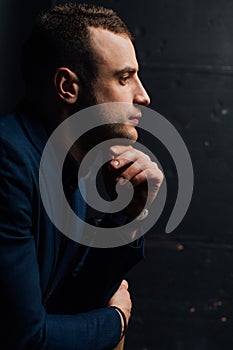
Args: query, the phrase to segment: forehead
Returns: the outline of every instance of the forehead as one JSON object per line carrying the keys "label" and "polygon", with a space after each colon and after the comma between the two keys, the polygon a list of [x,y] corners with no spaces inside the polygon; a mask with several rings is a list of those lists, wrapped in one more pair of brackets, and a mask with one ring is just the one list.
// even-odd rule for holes
{"label": "forehead", "polygon": [[124,69],[124,66],[128,66],[138,70],[138,65],[135,52],[134,47],[130,39],[125,35],[121,34],[117,34],[105,29],[100,28],[88,27],[91,34],[91,45],[97,55],[97,59],[98,63],[108,66],[111,65],[112,69]]}

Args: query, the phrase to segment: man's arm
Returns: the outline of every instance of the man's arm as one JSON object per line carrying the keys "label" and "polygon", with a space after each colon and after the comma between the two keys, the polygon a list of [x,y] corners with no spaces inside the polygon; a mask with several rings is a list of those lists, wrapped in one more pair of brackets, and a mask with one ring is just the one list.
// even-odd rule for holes
{"label": "man's arm", "polygon": [[42,299],[40,284],[40,279],[34,238],[31,231],[32,223],[32,204],[33,188],[30,169],[21,159],[20,155],[16,148],[9,146],[5,140],[0,149],[0,273],[1,283],[0,292],[1,326],[0,345],[1,349],[28,350],[36,349],[65,350],[106,349],[113,348],[119,341],[122,329],[120,316],[114,308],[107,307],[86,313],[74,315],[55,315],[47,314]]}

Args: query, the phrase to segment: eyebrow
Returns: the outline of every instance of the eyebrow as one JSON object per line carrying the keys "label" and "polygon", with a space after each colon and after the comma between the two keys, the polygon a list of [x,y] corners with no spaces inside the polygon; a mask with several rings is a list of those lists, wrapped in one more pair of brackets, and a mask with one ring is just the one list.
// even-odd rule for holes
{"label": "eyebrow", "polygon": [[138,72],[138,69],[131,67],[126,67],[120,70],[116,71],[115,71],[114,75],[118,76],[119,75],[126,73],[128,73],[133,74]]}

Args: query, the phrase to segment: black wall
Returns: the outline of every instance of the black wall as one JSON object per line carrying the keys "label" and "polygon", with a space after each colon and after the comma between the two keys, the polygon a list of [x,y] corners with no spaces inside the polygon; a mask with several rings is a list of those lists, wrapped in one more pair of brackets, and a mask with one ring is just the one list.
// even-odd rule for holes
{"label": "black wall", "polygon": [[21,47],[31,28],[34,19],[38,12],[51,7],[51,1],[49,0],[32,1],[28,0],[0,0],[0,43],[1,47],[0,54],[0,82],[1,80],[0,89],[0,113],[1,115],[5,113],[10,112],[14,109],[14,104],[18,102],[23,95],[24,87],[21,78],[19,59]]}
{"label": "black wall", "polygon": [[[87,1],[85,2],[101,4],[115,9],[126,22],[134,34],[141,71],[140,75],[152,98],[151,107],[170,120],[182,136],[188,148],[193,162],[195,181],[193,198],[188,212],[183,221],[175,231],[168,235],[164,234],[164,228],[169,216],[177,191],[177,179],[175,167],[170,157],[162,147],[151,141],[151,146],[158,149],[158,158],[163,166],[168,184],[168,200],[163,215],[157,224],[146,236],[146,259],[129,274],[130,287],[134,304],[134,309],[126,343],[126,350],[227,350],[233,348],[233,203],[233,136],[233,2],[228,0],[217,1],[213,0],[147,0],[141,1],[125,0]],[[4,53],[3,57],[1,93],[4,97],[1,109],[5,111],[11,101],[11,92],[16,99],[22,91],[18,76],[15,72],[16,58],[14,53],[18,50],[18,36],[22,37],[21,24],[27,17],[33,18],[36,9],[43,7],[42,0],[38,6],[25,1],[25,7],[21,7],[16,1],[5,2],[5,8],[1,2],[1,15],[4,20],[1,24],[6,34],[1,36]]]}

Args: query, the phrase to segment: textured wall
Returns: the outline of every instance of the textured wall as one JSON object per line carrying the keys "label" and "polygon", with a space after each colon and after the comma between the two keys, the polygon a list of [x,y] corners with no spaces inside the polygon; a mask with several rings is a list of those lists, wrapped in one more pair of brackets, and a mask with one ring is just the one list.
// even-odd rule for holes
{"label": "textured wall", "polygon": [[141,1],[125,0],[105,1],[86,1],[105,5],[115,9],[127,23],[134,34],[141,70],[141,77],[152,98],[151,107],[167,117],[176,127],[185,141],[192,157],[195,179],[195,188],[191,206],[181,225],[170,235],[163,234],[163,229],[173,205],[177,187],[177,180],[174,164],[164,149],[151,140],[151,146],[158,149],[158,157],[164,167],[169,189],[168,202],[162,217],[158,224],[146,237],[146,259],[135,268],[129,276],[134,300],[134,310],[125,350],[207,350],[233,349],[232,315],[233,307],[233,183],[233,136],[233,65],[233,2],[226,0],[219,1],[185,0],[147,0]]}

